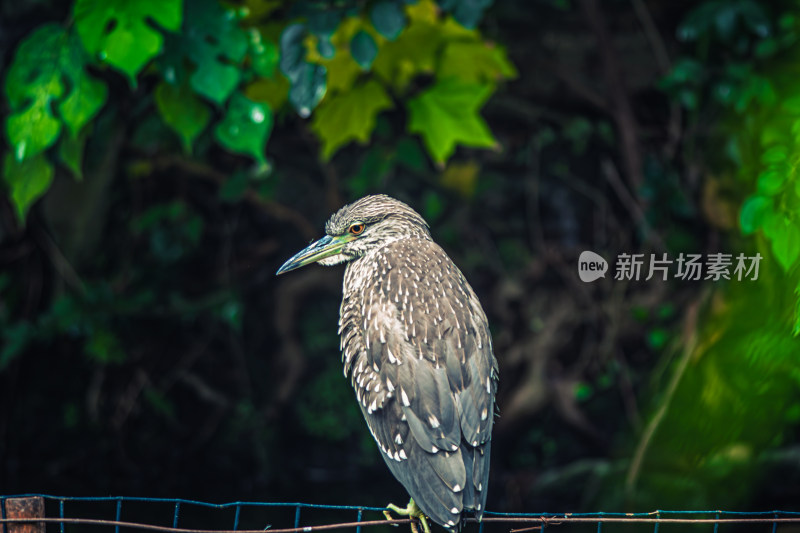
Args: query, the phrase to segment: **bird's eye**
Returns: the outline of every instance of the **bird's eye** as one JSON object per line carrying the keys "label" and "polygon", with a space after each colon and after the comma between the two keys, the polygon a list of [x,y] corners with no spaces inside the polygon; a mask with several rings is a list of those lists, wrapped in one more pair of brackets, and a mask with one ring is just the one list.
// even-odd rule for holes
{"label": "bird's eye", "polygon": [[365,227],[365,224],[361,223],[355,223],[357,224],[352,224],[349,228],[348,232],[354,235],[358,235],[360,234],[364,231]]}

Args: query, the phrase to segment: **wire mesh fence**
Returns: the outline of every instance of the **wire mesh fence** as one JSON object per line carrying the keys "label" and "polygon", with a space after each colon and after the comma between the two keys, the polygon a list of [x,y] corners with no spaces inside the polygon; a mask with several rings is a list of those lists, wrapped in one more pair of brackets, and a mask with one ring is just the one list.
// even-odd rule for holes
{"label": "wire mesh fence", "polygon": [[[130,533],[137,530],[167,533],[258,533],[266,530],[272,533],[304,533],[343,529],[360,533],[367,528],[381,528],[387,530],[391,526],[407,526],[413,521],[407,518],[385,519],[384,508],[363,506],[329,505],[303,503],[247,502],[241,501],[218,504],[194,500],[139,497],[72,497],[37,494],[0,496],[0,523],[4,533],[74,533],[92,530],[101,533]],[[771,532],[796,530],[800,529],[800,512],[779,510],[746,512],[714,510],[659,510],[645,513],[621,513],[607,512],[585,513],[507,513],[486,511],[481,522],[468,518],[464,527],[480,533],[491,530],[518,533],[547,530],[577,532],[642,532],[665,533],[690,530],[712,533],[741,530]]]}

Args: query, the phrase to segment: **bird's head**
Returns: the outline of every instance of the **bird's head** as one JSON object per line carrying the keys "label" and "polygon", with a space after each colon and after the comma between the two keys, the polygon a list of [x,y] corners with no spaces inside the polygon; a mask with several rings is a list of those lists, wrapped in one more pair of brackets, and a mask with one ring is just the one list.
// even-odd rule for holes
{"label": "bird's head", "polygon": [[312,263],[319,263],[326,266],[351,261],[363,256],[371,250],[379,248],[395,240],[412,237],[430,239],[430,235],[427,223],[418,213],[404,203],[385,195],[374,195],[364,197],[343,207],[331,216],[325,226],[326,235],[293,256],[280,267],[276,274],[281,274]]}

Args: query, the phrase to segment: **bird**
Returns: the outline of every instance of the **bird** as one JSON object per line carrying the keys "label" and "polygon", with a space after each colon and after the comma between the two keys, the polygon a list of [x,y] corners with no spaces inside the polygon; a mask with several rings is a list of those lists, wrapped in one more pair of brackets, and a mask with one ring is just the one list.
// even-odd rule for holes
{"label": "bird", "polygon": [[487,498],[492,430],[499,373],[486,314],[468,281],[441,247],[433,241],[428,223],[412,207],[387,195],[370,195],[342,207],[325,224],[326,235],[288,259],[275,274],[279,275],[313,263],[329,266],[346,262],[339,322],[340,345],[344,375],[350,380],[363,416],[388,468],[412,498],[405,509],[390,503],[385,514],[391,520],[390,511],[415,519],[426,533],[431,531],[426,517],[449,530],[460,528],[465,511],[472,511],[480,522]]}

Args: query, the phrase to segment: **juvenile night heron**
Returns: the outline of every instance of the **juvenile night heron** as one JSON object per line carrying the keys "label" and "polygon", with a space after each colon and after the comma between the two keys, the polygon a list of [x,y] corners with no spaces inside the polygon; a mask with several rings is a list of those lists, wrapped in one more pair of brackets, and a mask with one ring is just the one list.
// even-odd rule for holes
{"label": "juvenile night heron", "polygon": [[316,262],[326,266],[346,262],[339,325],[345,377],[349,376],[366,422],[391,472],[408,491],[412,499],[405,510],[390,504],[387,509],[420,519],[426,533],[429,529],[425,515],[446,528],[456,528],[464,510],[474,510],[479,520],[483,513],[487,492],[494,405],[498,374],[486,316],[473,290],[455,264],[432,239],[426,221],[407,205],[383,194],[363,198],[338,210],[325,225],[326,235],[289,259],[278,271],[277,275]]}

